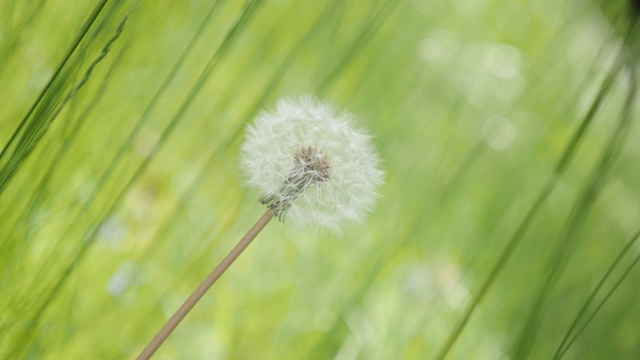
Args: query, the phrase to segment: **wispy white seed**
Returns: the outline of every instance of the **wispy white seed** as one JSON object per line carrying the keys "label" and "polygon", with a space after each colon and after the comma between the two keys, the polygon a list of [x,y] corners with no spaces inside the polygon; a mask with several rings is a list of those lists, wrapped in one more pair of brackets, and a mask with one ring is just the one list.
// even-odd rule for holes
{"label": "wispy white seed", "polygon": [[296,99],[281,99],[274,110],[261,112],[247,129],[245,141],[241,149],[242,154],[241,163],[250,185],[262,192],[261,202],[274,209],[281,220],[290,219],[296,223],[315,225],[326,228],[335,233],[339,233],[344,224],[350,221],[362,221],[371,209],[378,196],[378,189],[383,182],[383,173],[380,169],[380,159],[371,142],[371,136],[353,127],[354,117],[345,111],[336,112],[331,104],[319,101],[309,95]]}

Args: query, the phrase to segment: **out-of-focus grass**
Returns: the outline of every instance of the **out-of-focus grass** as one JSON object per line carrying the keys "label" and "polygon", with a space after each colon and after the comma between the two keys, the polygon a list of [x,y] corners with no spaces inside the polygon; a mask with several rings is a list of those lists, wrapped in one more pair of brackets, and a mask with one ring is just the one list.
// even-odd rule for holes
{"label": "out-of-focus grass", "polygon": [[[524,234],[452,345],[449,359],[552,358],[573,323],[577,336],[564,357],[580,359],[627,359],[640,354],[637,299],[639,273],[632,266],[640,249],[632,245],[619,259],[618,255],[640,227],[638,139],[634,96],[629,103],[632,71],[615,61],[622,48],[628,15],[623,2],[600,4],[581,1],[316,1],[85,1],[35,0],[0,2],[0,298],[0,358],[68,359],[133,357],[262,212],[256,193],[243,187],[236,161],[244,127],[262,107],[271,107],[279,97],[313,92],[351,110],[376,137],[388,176],[382,199],[370,219],[339,238],[286,224],[272,223],[161,347],[157,358],[302,359],[422,359],[435,357],[452,335],[550,178],[554,185]],[[617,75],[562,173],[553,172],[612,71]],[[627,140],[613,139],[620,152],[604,156],[620,121],[626,117],[631,125]],[[602,182],[593,185],[598,166],[607,170]],[[597,286],[614,261],[616,265],[602,287]]]}

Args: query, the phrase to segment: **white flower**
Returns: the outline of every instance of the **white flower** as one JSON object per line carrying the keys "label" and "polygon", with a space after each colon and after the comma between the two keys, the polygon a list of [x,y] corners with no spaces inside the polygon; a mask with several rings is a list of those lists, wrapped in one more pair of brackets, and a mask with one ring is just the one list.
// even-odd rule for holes
{"label": "white flower", "polygon": [[307,96],[296,100],[281,99],[273,112],[262,111],[256,118],[254,124],[248,127],[245,141],[242,147],[242,167],[248,178],[248,184],[259,189],[263,195],[259,201],[275,210],[277,216],[282,220],[289,218],[297,223],[323,226],[337,234],[346,221],[361,221],[371,209],[378,195],[377,188],[382,184],[383,173],[379,168],[380,160],[371,142],[370,136],[352,126],[353,116],[346,112],[336,112],[331,105]]}

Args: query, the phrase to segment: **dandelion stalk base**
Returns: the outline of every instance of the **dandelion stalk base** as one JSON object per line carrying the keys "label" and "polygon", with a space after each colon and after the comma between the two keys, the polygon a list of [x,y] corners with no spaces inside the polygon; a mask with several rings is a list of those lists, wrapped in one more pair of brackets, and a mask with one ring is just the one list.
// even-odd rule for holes
{"label": "dandelion stalk base", "polygon": [[201,284],[189,297],[156,335],[137,358],[137,360],[143,360],[150,359],[157,350],[177,326],[207,291],[229,267],[247,247],[252,241],[269,222],[273,218],[275,214],[272,209],[268,209],[265,213],[230,252]]}

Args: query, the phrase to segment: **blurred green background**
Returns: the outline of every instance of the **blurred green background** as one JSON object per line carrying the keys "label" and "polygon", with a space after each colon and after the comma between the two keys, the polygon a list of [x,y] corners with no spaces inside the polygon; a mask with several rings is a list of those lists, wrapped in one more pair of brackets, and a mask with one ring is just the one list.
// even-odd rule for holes
{"label": "blurred green background", "polygon": [[[1,0],[0,5],[0,359],[133,359],[190,293],[263,212],[258,193],[244,187],[237,161],[245,127],[260,109],[272,107],[280,97],[312,93],[356,114],[360,125],[375,135],[387,175],[380,202],[366,223],[349,228],[342,238],[276,222],[272,222],[196,307],[155,355],[159,359],[433,359],[555,359],[637,359],[640,355],[640,270],[634,268],[640,249],[632,240],[640,227],[640,134],[632,122],[636,116],[634,35],[627,35],[633,17],[625,1],[541,0],[330,1],[260,0],[127,1]],[[572,346],[560,346],[567,333]]]}

